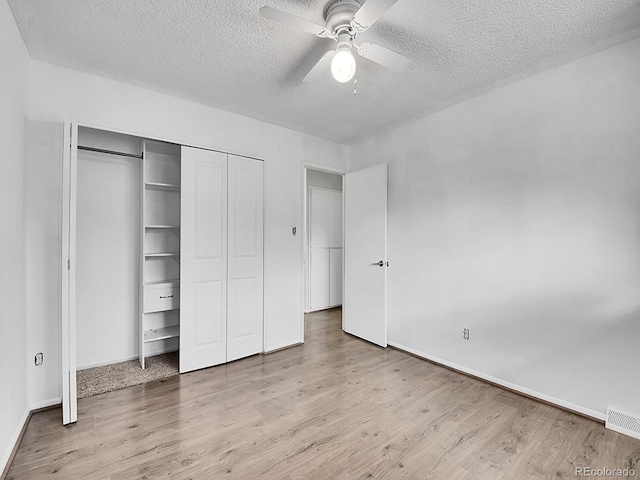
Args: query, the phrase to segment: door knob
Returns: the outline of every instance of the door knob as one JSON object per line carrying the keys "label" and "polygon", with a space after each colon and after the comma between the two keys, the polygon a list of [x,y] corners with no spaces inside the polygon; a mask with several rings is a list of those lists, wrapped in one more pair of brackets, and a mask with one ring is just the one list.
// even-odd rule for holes
{"label": "door knob", "polygon": [[385,262],[381,260],[378,262],[370,264],[372,265],[376,265],[380,267],[382,267],[386,265],[387,267],[389,266],[389,262]]}

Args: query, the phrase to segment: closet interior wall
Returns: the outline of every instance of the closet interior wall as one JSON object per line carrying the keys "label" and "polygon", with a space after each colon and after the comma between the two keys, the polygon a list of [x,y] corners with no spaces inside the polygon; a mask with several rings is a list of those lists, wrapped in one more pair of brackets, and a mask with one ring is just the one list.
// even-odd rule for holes
{"label": "closet interior wall", "polygon": [[[87,151],[79,149],[77,159],[76,262],[77,368],[82,369],[133,359],[137,356],[138,258],[139,202],[138,188],[140,160],[134,158]],[[78,128],[78,145],[140,155],[142,143],[138,138],[86,128]]]}

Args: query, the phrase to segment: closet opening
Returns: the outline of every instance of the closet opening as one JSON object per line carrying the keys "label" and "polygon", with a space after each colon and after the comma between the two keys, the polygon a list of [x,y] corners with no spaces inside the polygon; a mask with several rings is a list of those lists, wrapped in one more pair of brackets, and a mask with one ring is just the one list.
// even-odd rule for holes
{"label": "closet opening", "polygon": [[[333,309],[340,309],[342,305],[343,263],[343,175],[305,166],[305,216],[304,263],[305,267],[304,278],[304,314]],[[310,321],[311,316],[305,315],[305,321]],[[340,318],[335,314],[325,318]],[[317,319],[326,317],[315,315]]]}
{"label": "closet opening", "polygon": [[76,358],[77,398],[81,398],[178,374],[180,211],[180,145],[151,141],[139,137],[78,126],[77,145],[77,167],[75,208],[75,274]]}
{"label": "closet opening", "polygon": [[63,157],[62,264],[61,310],[62,322],[61,348],[63,424],[77,422],[77,399],[194,370],[212,367],[264,351],[264,161],[260,159],[103,130],[69,123],[64,128],[70,145]]}

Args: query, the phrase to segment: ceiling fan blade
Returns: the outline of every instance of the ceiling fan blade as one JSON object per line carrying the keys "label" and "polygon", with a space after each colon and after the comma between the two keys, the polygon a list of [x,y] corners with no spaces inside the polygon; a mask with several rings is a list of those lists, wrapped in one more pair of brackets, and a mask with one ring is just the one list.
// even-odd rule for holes
{"label": "ceiling fan blade", "polygon": [[379,45],[368,42],[366,42],[356,47],[359,54],[360,55],[365,58],[397,72],[403,72],[408,67],[410,60],[404,56]]}
{"label": "ceiling fan blade", "polygon": [[261,15],[265,18],[299,29],[318,36],[324,38],[330,37],[331,35],[324,26],[321,26],[289,13],[266,6],[259,9]]}
{"label": "ceiling fan blade", "polygon": [[326,52],[323,56],[307,74],[302,81],[306,83],[311,82],[315,80],[328,70],[329,70],[332,60],[336,53],[335,49],[330,51]]}
{"label": "ceiling fan blade", "polygon": [[370,27],[395,4],[399,0],[367,0],[356,13],[351,21],[352,28],[358,33],[362,33]]}

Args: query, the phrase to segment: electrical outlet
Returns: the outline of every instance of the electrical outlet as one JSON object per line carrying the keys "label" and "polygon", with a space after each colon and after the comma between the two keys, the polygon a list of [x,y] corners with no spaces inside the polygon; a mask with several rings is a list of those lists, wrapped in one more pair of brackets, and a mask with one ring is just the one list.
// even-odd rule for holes
{"label": "electrical outlet", "polygon": [[464,328],[463,331],[463,337],[465,340],[469,340],[470,336],[470,330],[468,328]]}
{"label": "electrical outlet", "polygon": [[36,367],[37,366],[41,366],[43,363],[43,353],[40,352],[35,355],[35,359],[34,359]]}

